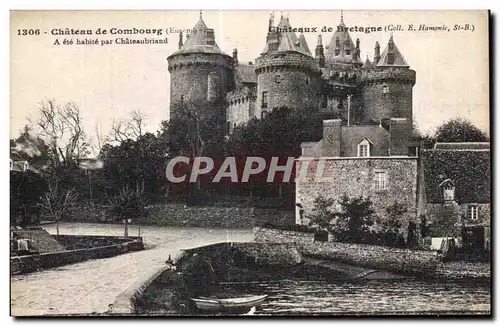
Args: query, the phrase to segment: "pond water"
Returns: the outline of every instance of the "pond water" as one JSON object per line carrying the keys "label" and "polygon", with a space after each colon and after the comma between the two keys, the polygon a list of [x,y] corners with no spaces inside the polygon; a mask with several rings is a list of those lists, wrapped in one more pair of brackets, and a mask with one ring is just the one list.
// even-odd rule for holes
{"label": "pond water", "polygon": [[439,314],[462,313],[490,313],[490,284],[455,283],[430,282],[409,280],[387,281],[378,281],[368,280],[352,282],[341,282],[290,280],[261,283],[249,283],[231,286],[243,293],[262,294],[268,294],[268,300],[256,310],[255,315],[317,315],[396,314]]}

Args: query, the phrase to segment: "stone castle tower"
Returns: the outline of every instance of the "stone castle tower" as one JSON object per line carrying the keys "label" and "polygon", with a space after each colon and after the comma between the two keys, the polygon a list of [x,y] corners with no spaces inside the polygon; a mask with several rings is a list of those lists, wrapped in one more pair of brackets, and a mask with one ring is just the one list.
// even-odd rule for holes
{"label": "stone castle tower", "polygon": [[412,122],[412,101],[413,87],[416,81],[416,74],[414,70],[409,69],[409,66],[394,42],[392,34],[387,46],[383,53],[380,56],[380,47],[377,41],[375,48],[375,53],[373,65],[368,59],[363,67],[362,72],[361,80],[363,111],[363,122],[367,123],[374,122],[378,122],[383,119],[396,118],[405,118]]}
{"label": "stone castle tower", "polygon": [[320,80],[321,72],[310,52],[303,34],[298,37],[292,30],[288,17],[281,16],[278,26],[273,26],[273,18],[269,22],[269,31],[267,35],[265,48],[256,60],[255,71],[257,75],[257,115],[264,115],[275,107],[285,107],[301,110],[317,108],[321,94]]}
{"label": "stone castle tower", "polygon": [[168,57],[168,69],[170,73],[171,97],[170,101],[171,115],[175,115],[177,105],[182,102],[205,103],[223,101],[224,109],[221,118],[226,121],[227,132],[253,118],[264,118],[273,108],[285,106],[295,110],[313,110],[328,113],[341,120],[343,125],[379,125],[391,119],[393,125],[397,119],[406,119],[404,130],[411,128],[412,114],[412,93],[416,75],[410,68],[391,36],[385,49],[380,54],[380,45],[376,42],[373,61],[368,59],[363,63],[360,58],[360,39],[354,42],[347,30],[342,14],[337,28],[324,47],[323,35],[319,35],[313,57],[304,36],[294,33],[288,17],[282,16],[275,27],[273,14],[269,20],[264,50],[254,63],[239,62],[237,49],[233,50],[232,56],[223,53],[216,44],[213,30],[207,27],[200,14],[200,18],[184,42],[181,34],[179,40],[179,50]]}
{"label": "stone castle tower", "polygon": [[184,42],[182,33],[179,34],[179,49],[167,58],[168,64],[168,70],[170,74],[170,111],[172,117],[179,113],[175,111],[180,103],[193,103],[199,105],[224,99],[228,92],[232,90],[234,85],[233,68],[233,58],[221,51],[215,41],[215,37],[214,30],[207,27],[200,12],[200,18]]}

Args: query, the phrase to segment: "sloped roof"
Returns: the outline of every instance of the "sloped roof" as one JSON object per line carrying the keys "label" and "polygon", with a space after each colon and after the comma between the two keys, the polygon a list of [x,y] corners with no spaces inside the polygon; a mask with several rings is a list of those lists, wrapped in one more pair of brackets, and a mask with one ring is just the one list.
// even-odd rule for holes
{"label": "sloped roof", "polygon": [[[295,32],[292,31],[292,27],[290,23],[289,18],[282,16],[278,25],[276,28],[280,36],[279,39],[279,45],[277,51],[280,52],[290,51],[294,51],[306,54],[311,55],[310,51],[304,38],[303,42],[300,41]],[[267,53],[269,50],[269,46],[267,42],[266,45],[262,53]]]}
{"label": "sloped roof", "polygon": [[177,51],[173,54],[186,53],[223,53],[218,46],[215,41],[209,37],[209,33],[213,33],[213,29],[209,29],[201,17],[200,17],[198,21],[194,27],[193,26],[192,32],[186,40],[182,47]]}
{"label": "sloped roof", "polygon": [[303,33],[302,32],[299,36],[299,41],[302,48],[307,54],[311,54],[311,52],[307,44],[307,42]]}
{"label": "sloped roof", "polygon": [[370,61],[368,57],[367,57],[364,64],[363,64],[362,68],[367,69],[372,68],[373,66],[372,62]]}
{"label": "sloped roof", "polygon": [[15,161],[11,160],[12,164],[10,170],[16,172],[25,172],[30,171],[39,174],[40,172],[32,166],[30,165],[28,161]]}
{"label": "sloped roof", "polygon": [[489,203],[491,196],[490,185],[491,181],[490,158],[490,152],[481,150],[426,150],[422,152],[425,194],[427,203],[443,203],[440,184],[447,179],[451,180],[455,186],[455,199],[459,204],[466,203]]}
{"label": "sloped roof", "polygon": [[[381,55],[381,57],[378,63],[377,62],[377,66],[393,66],[410,67],[394,42],[392,34],[387,45],[385,49]],[[391,65],[388,61],[388,54],[390,53],[394,53],[394,61]]]}
{"label": "sloped roof", "polygon": [[236,82],[237,84],[252,83],[257,83],[257,77],[255,72],[255,68],[253,65],[237,63],[239,64],[235,66],[234,71]]}
{"label": "sloped roof", "polygon": [[434,149],[441,150],[490,150],[490,143],[488,142],[458,142],[450,143],[438,142],[434,145]]}
{"label": "sloped roof", "polygon": [[390,133],[383,127],[376,125],[368,125],[364,126],[342,126],[341,145],[341,155],[347,157],[352,157],[357,156],[357,147],[360,142],[366,139],[373,144],[371,151],[371,156],[387,156],[390,145]]}
{"label": "sloped roof", "polygon": [[[347,29],[342,29],[344,30],[339,32],[339,28],[345,28],[346,26],[342,18],[326,49],[325,54],[325,61],[328,63],[334,63],[341,62],[345,63],[360,62],[358,58],[355,58],[355,54],[356,48]],[[339,55],[334,54],[337,47],[337,38],[339,42],[338,51],[339,49]],[[349,54],[346,54],[346,50],[349,48],[350,52]]]}

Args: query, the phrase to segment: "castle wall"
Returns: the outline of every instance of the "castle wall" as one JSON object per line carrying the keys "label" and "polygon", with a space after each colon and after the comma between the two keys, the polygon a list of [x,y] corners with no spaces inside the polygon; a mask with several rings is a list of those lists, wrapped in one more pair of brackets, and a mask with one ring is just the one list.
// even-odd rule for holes
{"label": "castle wall", "polygon": [[250,115],[254,110],[255,102],[255,98],[242,98],[240,99],[231,101],[228,105],[226,111],[226,120],[229,124],[230,128],[229,128],[231,132],[234,129],[235,125],[237,126],[248,121],[254,117]]}

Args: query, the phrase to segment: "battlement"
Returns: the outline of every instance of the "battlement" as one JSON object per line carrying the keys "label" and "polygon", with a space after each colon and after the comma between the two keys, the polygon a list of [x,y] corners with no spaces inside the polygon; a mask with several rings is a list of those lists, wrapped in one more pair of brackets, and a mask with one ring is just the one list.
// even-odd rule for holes
{"label": "battlement", "polygon": [[296,52],[290,51],[285,52],[271,53],[263,55],[256,59],[255,65],[256,73],[258,74],[266,72],[276,71],[289,69],[306,70],[311,71],[315,73],[320,73],[320,69],[316,62],[314,58],[304,54]]}
{"label": "battlement", "polygon": [[416,81],[416,73],[415,71],[405,67],[374,67],[374,68],[362,70],[361,78],[361,82],[364,84],[375,83],[389,81],[396,81],[405,83],[409,83],[412,85],[414,85]]}
{"label": "battlement", "polygon": [[215,67],[219,66],[224,68],[233,69],[233,58],[225,54],[211,53],[180,53],[171,56],[167,58],[168,62],[168,71],[171,72],[177,69],[181,69],[190,67],[194,67],[203,65],[207,65]]}
{"label": "battlement", "polygon": [[256,98],[256,94],[250,89],[246,87],[241,89],[232,91],[227,94],[226,99],[226,103],[229,105],[235,104],[239,104],[250,100],[255,100]]}

